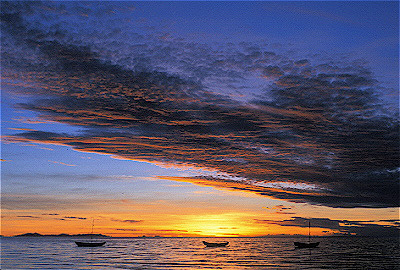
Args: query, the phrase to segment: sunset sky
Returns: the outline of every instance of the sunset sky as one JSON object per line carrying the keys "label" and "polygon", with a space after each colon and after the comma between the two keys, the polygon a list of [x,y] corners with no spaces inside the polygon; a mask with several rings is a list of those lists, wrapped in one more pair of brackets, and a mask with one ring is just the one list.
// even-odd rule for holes
{"label": "sunset sky", "polygon": [[95,232],[113,236],[255,236],[281,234],[307,234],[309,218],[313,235],[362,235],[387,236],[399,233],[399,48],[399,2],[342,1],[264,2],[119,2],[79,1],[9,2],[1,1],[1,123],[2,235],[9,236],[32,232],[46,234],[89,233],[94,218]]}

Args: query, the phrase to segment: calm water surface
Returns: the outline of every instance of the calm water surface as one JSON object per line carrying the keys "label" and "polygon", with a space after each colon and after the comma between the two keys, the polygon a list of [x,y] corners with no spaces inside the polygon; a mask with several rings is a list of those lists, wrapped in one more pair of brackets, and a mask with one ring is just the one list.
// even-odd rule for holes
{"label": "calm water surface", "polygon": [[[36,237],[26,237],[22,238],[1,238],[1,269],[370,269],[389,270],[400,269],[399,238],[322,238],[320,247],[315,249],[294,249],[293,242],[299,239],[287,238],[220,238],[216,239],[198,238],[139,238],[107,239],[106,246],[93,248],[77,247],[71,238]],[[205,248],[201,240],[212,241],[230,241],[230,246],[222,248]]]}

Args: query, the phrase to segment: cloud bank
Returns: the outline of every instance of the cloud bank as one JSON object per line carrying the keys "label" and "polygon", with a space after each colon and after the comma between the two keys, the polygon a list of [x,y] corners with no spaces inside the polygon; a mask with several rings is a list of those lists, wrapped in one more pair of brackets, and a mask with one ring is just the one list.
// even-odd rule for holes
{"label": "cloud bank", "polygon": [[79,4],[5,3],[1,13],[2,31],[2,85],[14,90],[13,94],[28,97],[17,107],[39,113],[41,120],[62,123],[81,128],[78,133],[55,133],[36,130],[22,132],[5,138],[11,142],[32,142],[67,145],[79,151],[111,154],[120,158],[159,163],[175,166],[191,166],[220,172],[220,176],[178,179],[184,181],[251,192],[295,202],[305,202],[335,207],[399,207],[399,129],[398,112],[389,112],[379,100],[382,87],[363,62],[343,59],[321,62],[317,57],[294,59],[287,54],[273,51],[260,43],[221,44],[217,48],[180,39],[161,39],[154,33],[148,37],[138,33],[125,39],[123,28],[104,28],[107,37],[101,39],[95,32],[89,40],[81,28],[63,27],[56,18],[69,18],[76,23],[88,17],[95,17],[88,24],[96,24],[107,15],[106,9],[82,8]]}
{"label": "cloud bank", "polygon": [[338,234],[347,235],[367,236],[371,237],[376,236],[388,236],[390,237],[399,235],[399,227],[397,221],[389,221],[393,223],[389,225],[369,224],[368,222],[358,221],[338,220],[334,220],[326,218],[316,218],[308,219],[301,217],[292,217],[292,219],[282,220],[283,221],[263,220],[254,220],[259,223],[272,224],[283,226],[308,227],[310,222],[310,226],[314,228],[324,228],[333,230],[338,231]]}

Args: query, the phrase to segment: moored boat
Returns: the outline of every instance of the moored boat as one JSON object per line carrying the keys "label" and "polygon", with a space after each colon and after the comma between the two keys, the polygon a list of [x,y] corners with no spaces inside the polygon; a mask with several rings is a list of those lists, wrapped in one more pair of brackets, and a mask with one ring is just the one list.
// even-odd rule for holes
{"label": "moored boat", "polygon": [[78,247],[95,247],[102,246],[107,242],[105,241],[100,242],[86,241],[88,242],[80,241],[75,241],[75,243],[76,243]]}
{"label": "moored boat", "polygon": [[308,242],[294,242],[294,244],[296,248],[316,248],[321,243],[319,242],[312,242],[310,241],[311,237],[310,230],[310,221],[309,219],[308,228]]}
{"label": "moored boat", "polygon": [[93,218],[92,225],[91,234],[90,240],[86,241],[75,241],[76,245],[79,247],[95,247],[102,246],[107,242],[105,241],[100,241],[92,240],[93,232],[94,223],[94,219]]}
{"label": "moored boat", "polygon": [[312,242],[308,243],[300,242],[294,242],[295,247],[298,248],[316,248],[319,244],[321,242]]}
{"label": "moored boat", "polygon": [[228,242],[209,242],[203,241],[203,244],[207,246],[208,247],[224,247],[228,245],[230,243]]}

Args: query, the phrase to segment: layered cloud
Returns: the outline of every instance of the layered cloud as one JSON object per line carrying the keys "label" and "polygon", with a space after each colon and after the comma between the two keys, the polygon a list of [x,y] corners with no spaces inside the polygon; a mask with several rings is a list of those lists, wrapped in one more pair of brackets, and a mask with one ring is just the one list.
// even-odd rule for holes
{"label": "layered cloud", "polygon": [[66,219],[80,219],[85,220],[88,218],[82,217],[69,216],[65,216],[61,219],[65,220]]}
{"label": "layered cloud", "polygon": [[[282,220],[283,221],[263,220],[254,220],[259,223],[272,224],[283,226],[308,227],[310,221],[310,226],[314,228],[324,228],[336,231],[338,231],[338,234],[348,235],[369,236],[398,236],[400,231],[398,224],[391,220],[394,224],[387,225],[373,224],[363,221],[334,220],[326,218],[316,218],[308,219],[301,217],[293,217],[292,219]],[[376,222],[375,220],[370,222]]]}
{"label": "layered cloud", "polygon": [[[219,172],[221,176],[176,179],[197,184],[247,191],[290,201],[311,203],[337,207],[388,207],[399,206],[398,162],[399,158],[399,125],[396,112],[390,112],[378,101],[383,89],[363,62],[345,60],[324,62],[315,58],[291,58],[289,54],[274,52],[260,43],[222,44],[216,48],[179,39],[161,39],[155,34],[148,36],[137,34],[125,39],[121,28],[104,29],[110,36],[101,41],[95,32],[89,40],[81,28],[74,28],[78,35],[60,26],[55,18],[49,16],[43,25],[31,24],[39,14],[29,3],[6,3],[1,16],[4,33],[2,51],[3,85],[17,94],[27,96],[27,101],[16,106],[39,113],[41,121],[51,121],[79,127],[81,131],[74,133],[55,133],[36,130],[29,130],[4,138],[11,142],[32,142],[67,145],[79,151],[111,154],[120,158],[145,161],[175,166],[190,166]],[[76,6],[54,6],[47,6],[56,12],[78,10]],[[97,10],[87,8],[84,14],[94,14]]]}

